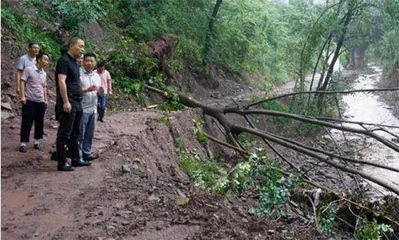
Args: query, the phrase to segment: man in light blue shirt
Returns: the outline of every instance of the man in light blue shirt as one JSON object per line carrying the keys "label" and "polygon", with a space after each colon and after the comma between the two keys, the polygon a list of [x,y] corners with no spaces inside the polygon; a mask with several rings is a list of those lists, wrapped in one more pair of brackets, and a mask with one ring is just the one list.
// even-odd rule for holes
{"label": "man in light blue shirt", "polygon": [[20,94],[21,82],[21,75],[24,69],[29,66],[34,66],[36,63],[36,57],[39,52],[40,48],[38,44],[36,43],[29,43],[28,47],[28,53],[19,58],[18,62],[17,62],[15,74],[16,86],[16,91],[18,95]]}
{"label": "man in light blue shirt", "polygon": [[100,88],[101,82],[100,76],[94,71],[96,64],[96,55],[92,53],[86,53],[83,58],[83,67],[79,70],[81,70],[80,75],[81,85],[83,93],[82,106],[83,110],[83,114],[80,126],[80,131],[81,133],[79,141],[79,148],[82,156],[84,160],[89,161],[96,159],[99,156],[92,153],[91,149],[92,145],[92,141],[94,136],[97,114],[97,110],[98,92]]}

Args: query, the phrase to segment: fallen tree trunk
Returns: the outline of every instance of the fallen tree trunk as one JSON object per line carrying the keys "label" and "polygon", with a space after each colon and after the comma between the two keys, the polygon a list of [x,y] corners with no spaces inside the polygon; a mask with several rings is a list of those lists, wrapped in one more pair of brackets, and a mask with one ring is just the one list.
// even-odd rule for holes
{"label": "fallen tree trunk", "polygon": [[[334,162],[333,158],[338,158],[342,160],[350,161],[362,164],[372,165],[376,167],[398,172],[399,170],[391,167],[378,164],[368,164],[367,162],[349,158],[341,155],[310,147],[297,143],[292,140],[286,139],[277,135],[268,133],[260,129],[253,127],[247,127],[234,124],[230,121],[227,114],[237,114],[244,117],[256,114],[261,115],[285,117],[318,125],[341,130],[343,131],[355,133],[374,138],[386,146],[398,152],[399,152],[399,146],[392,142],[374,133],[373,131],[346,127],[315,119],[294,114],[282,112],[258,109],[250,110],[243,110],[238,107],[236,108],[216,108],[205,104],[182,94],[177,94],[182,104],[191,108],[201,108],[203,113],[216,119],[223,127],[229,142],[239,149],[243,150],[236,138],[239,134],[245,132],[262,138],[266,140],[314,158],[336,168],[352,174],[358,175],[381,186],[399,196],[399,188],[388,184],[380,179],[358,170],[350,168],[341,164]],[[159,89],[146,85],[147,89],[162,95],[168,97],[167,93]]]}

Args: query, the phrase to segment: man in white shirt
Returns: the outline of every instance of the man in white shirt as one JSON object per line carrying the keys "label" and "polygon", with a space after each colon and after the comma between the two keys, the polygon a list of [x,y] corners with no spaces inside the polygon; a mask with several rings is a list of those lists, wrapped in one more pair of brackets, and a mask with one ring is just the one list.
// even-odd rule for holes
{"label": "man in white shirt", "polygon": [[83,57],[83,66],[81,69],[80,77],[83,94],[82,105],[83,110],[83,114],[80,126],[80,130],[81,134],[79,140],[79,148],[82,156],[84,160],[89,161],[96,159],[98,155],[93,154],[91,150],[95,129],[97,114],[98,91],[99,91],[101,85],[101,81],[100,77],[94,70],[96,63],[96,55],[92,53],[86,53]]}
{"label": "man in white shirt", "polygon": [[39,52],[40,48],[38,44],[34,43],[29,43],[28,47],[28,53],[20,57],[17,63],[16,68],[15,74],[16,86],[16,91],[19,96],[20,91],[21,79],[21,75],[24,69],[29,66],[34,66],[36,63],[36,56]]}

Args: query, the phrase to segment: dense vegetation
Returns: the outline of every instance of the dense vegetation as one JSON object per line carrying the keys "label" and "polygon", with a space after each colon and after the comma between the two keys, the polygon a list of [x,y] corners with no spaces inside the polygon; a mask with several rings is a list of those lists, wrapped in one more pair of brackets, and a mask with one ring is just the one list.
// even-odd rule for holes
{"label": "dense vegetation", "polygon": [[[11,11],[6,4],[2,4],[2,19],[4,24],[16,33],[18,43],[24,43],[34,38],[53,55],[57,54],[58,48],[54,42],[60,43],[63,37],[79,34],[90,42],[89,36],[84,36],[84,23],[98,22],[111,34],[106,49],[94,49],[100,52],[103,58],[114,57],[115,73],[122,88],[129,90],[123,83],[127,69],[133,70],[132,79],[145,80],[158,73],[154,69],[160,60],[156,58],[149,59],[146,55],[138,52],[146,52],[142,44],[165,34],[174,34],[177,40],[172,59],[167,60],[171,71],[180,72],[186,65],[193,72],[204,78],[209,78],[207,67],[215,65],[244,81],[255,75],[260,76],[258,85],[268,89],[275,84],[298,78],[302,79],[315,68],[321,69],[325,68],[325,59],[319,59],[320,54],[337,50],[344,64],[349,58],[354,59],[354,52],[361,48],[363,53],[367,50],[367,58],[379,59],[384,65],[387,73],[391,72],[398,60],[397,53],[399,48],[395,40],[398,36],[398,1],[362,1],[358,0],[336,1],[329,1],[328,6],[311,4],[312,1],[300,0],[292,1],[289,5],[275,4],[265,1],[216,1],[221,4],[213,18],[211,14],[215,7],[215,1],[203,0],[187,1],[176,0],[168,1],[101,1],[97,0],[69,1],[53,1],[49,4],[37,1],[24,1],[21,5],[27,14],[32,13],[28,8],[33,5],[39,14],[32,14],[27,18],[22,18]],[[39,25],[32,28],[39,17],[53,23],[55,32],[43,31]],[[338,47],[340,38],[345,42]],[[89,45],[92,51],[96,46]]]}

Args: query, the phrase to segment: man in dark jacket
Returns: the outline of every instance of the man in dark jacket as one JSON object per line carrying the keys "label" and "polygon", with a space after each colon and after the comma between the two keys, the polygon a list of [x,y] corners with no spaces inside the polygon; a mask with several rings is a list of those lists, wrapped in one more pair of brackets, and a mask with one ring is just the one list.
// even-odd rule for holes
{"label": "man in dark jacket", "polygon": [[[81,103],[82,99],[82,90],[80,80],[80,73],[77,61],[83,53],[84,47],[84,42],[81,38],[73,37],[68,45],[68,51],[58,60],[56,68],[55,76],[57,88],[57,95],[56,112],[60,125],[57,134],[56,146],[58,166],[57,169],[60,171],[73,171],[74,167],[85,166],[89,166],[90,163],[82,159],[79,153],[78,139],[80,135],[80,123],[82,115],[82,107]],[[72,166],[68,165],[66,159],[66,144],[68,147],[72,161]]]}

